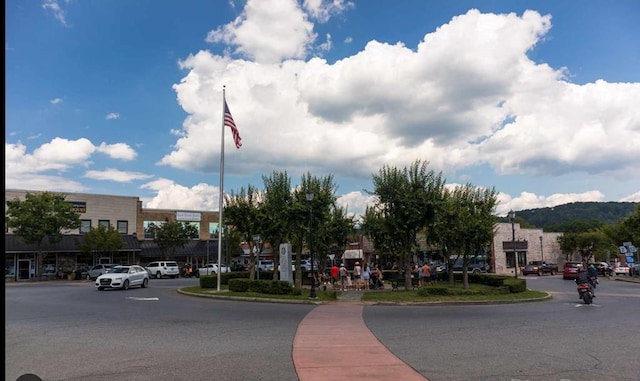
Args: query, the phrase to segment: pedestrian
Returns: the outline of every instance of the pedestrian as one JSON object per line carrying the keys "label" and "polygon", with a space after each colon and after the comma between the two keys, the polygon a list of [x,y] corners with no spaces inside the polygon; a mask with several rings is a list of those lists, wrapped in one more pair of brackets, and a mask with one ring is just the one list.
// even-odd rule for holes
{"label": "pedestrian", "polygon": [[331,266],[331,271],[332,283],[334,287],[337,285],[339,274],[339,270],[338,266],[334,263],[332,267]]}
{"label": "pedestrian", "polygon": [[428,264],[425,262],[422,267],[421,270],[422,270],[423,278],[425,285],[429,284],[430,285],[432,284],[431,275],[431,270]]}
{"label": "pedestrian", "polygon": [[364,287],[365,290],[369,290],[371,275],[370,269],[368,265],[365,263],[364,265],[364,269],[362,273],[362,279]]}
{"label": "pedestrian", "polygon": [[341,280],[341,287],[342,291],[345,291],[345,288],[348,284],[348,279],[347,279],[349,275],[346,268],[343,263],[340,267],[339,272]]}
{"label": "pedestrian", "polygon": [[432,264],[430,267],[431,282],[434,286],[436,284],[438,275],[437,273],[436,266]]}
{"label": "pedestrian", "polygon": [[418,269],[418,281],[419,287],[422,287],[424,284],[424,275],[423,268],[421,267],[419,268]]}
{"label": "pedestrian", "polygon": [[362,268],[360,264],[361,263],[357,261],[355,264],[353,273],[354,275],[354,280],[356,288],[356,290],[359,290],[362,286],[361,275],[362,277]]}

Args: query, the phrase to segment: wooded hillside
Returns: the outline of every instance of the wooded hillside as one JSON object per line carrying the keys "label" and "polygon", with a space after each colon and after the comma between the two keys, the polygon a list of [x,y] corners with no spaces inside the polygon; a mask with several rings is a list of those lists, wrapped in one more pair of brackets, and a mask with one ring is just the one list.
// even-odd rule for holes
{"label": "wooded hillside", "polygon": [[533,226],[547,230],[550,227],[563,225],[569,222],[578,221],[589,222],[593,222],[597,224],[606,224],[618,222],[623,218],[627,217],[633,213],[638,203],[630,202],[576,202],[548,208],[529,209],[516,212],[517,219],[522,219]]}

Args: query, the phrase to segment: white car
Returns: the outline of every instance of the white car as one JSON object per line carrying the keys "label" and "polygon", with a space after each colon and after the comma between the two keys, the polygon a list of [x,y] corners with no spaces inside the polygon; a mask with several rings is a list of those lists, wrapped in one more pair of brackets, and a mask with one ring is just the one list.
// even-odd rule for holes
{"label": "white car", "polygon": [[198,268],[198,273],[197,271],[196,276],[205,275],[217,274],[218,272],[218,268],[220,268],[221,272],[230,272],[230,271],[229,267],[224,264],[220,265],[219,267],[217,263],[209,263],[211,264],[207,264],[202,267]]}
{"label": "white car", "polygon": [[274,261],[270,260],[263,260],[258,262],[257,268],[261,271],[274,271],[274,265],[275,267]]}
{"label": "white car", "polygon": [[629,267],[627,266],[620,265],[616,265],[613,267],[613,271],[615,275],[628,275],[629,271]]}
{"label": "white car", "polygon": [[[301,270],[304,271],[311,271],[311,260],[307,259],[302,259],[301,262]],[[319,263],[316,261],[314,261],[314,270],[318,270],[319,268]]]}
{"label": "white car", "polygon": [[172,278],[176,278],[179,274],[179,270],[177,262],[173,261],[158,261],[149,263],[146,267],[147,271],[153,276],[158,279],[167,276]]}
{"label": "white car", "polygon": [[118,288],[126,290],[133,286],[139,286],[142,288],[147,288],[149,281],[149,275],[146,269],[141,266],[135,265],[130,265],[128,266],[116,266],[112,268],[110,272],[98,276],[95,282],[95,287],[100,291],[101,291],[107,288]]}

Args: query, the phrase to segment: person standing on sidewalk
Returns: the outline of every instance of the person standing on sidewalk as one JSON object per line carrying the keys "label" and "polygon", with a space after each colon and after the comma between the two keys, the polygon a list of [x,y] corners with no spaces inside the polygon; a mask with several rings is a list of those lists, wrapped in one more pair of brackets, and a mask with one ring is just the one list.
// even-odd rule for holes
{"label": "person standing on sidewalk", "polygon": [[362,273],[362,280],[364,284],[364,288],[365,290],[369,290],[370,284],[370,280],[371,276],[370,267],[365,262],[364,267],[364,269]]}
{"label": "person standing on sidewalk", "polygon": [[343,265],[345,264],[341,264],[339,271],[341,282],[341,287],[342,291],[345,291],[345,287],[346,287],[348,283],[348,279],[347,279],[349,275],[345,266]]}
{"label": "person standing on sidewalk", "polygon": [[362,282],[362,268],[360,264],[360,262],[355,262],[354,271],[353,271],[356,290],[360,290],[361,287],[363,287]]}
{"label": "person standing on sidewalk", "polygon": [[335,263],[334,263],[331,269],[332,285],[335,287],[337,287],[338,282],[339,278],[339,269]]}
{"label": "person standing on sidewalk", "polygon": [[431,270],[429,265],[425,262],[422,267],[423,280],[423,284],[426,285],[430,285],[432,284],[431,275]]}

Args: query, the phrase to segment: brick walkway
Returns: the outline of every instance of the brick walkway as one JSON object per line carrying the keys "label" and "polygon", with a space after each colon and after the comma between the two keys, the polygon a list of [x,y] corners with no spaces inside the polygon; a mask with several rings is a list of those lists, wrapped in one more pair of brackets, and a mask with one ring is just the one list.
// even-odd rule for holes
{"label": "brick walkway", "polygon": [[396,379],[406,381],[423,381],[428,380],[394,355],[375,337],[367,327],[362,316],[364,306],[360,301],[363,291],[347,291],[340,295],[337,302],[321,305],[312,310],[300,323],[293,344],[293,361],[300,381],[333,380],[347,380],[351,381],[366,380],[387,380]]}

